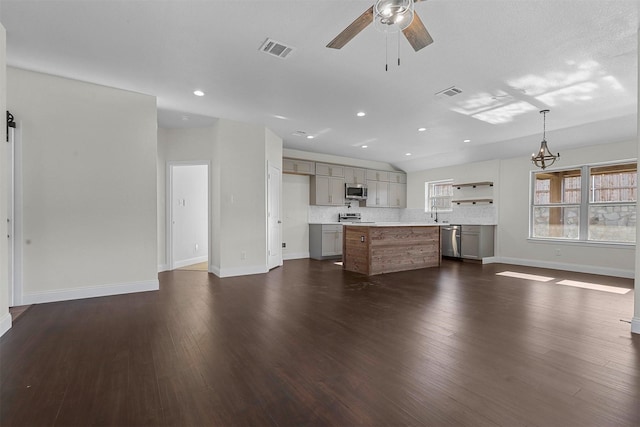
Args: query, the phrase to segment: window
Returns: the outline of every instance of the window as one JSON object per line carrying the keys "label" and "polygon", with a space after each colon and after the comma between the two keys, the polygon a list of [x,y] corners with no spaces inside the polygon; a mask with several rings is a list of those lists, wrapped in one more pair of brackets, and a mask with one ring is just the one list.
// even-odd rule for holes
{"label": "window", "polygon": [[534,238],[543,238],[585,241],[635,243],[636,198],[637,188],[637,163],[631,163],[589,166],[566,170],[533,172],[530,236]]}
{"label": "window", "polygon": [[452,185],[453,179],[448,180],[434,181],[425,183],[425,212],[432,212],[436,211],[440,212],[452,210],[452,201],[453,189]]}
{"label": "window", "polygon": [[590,193],[588,239],[594,241],[606,241],[635,242],[637,183],[637,163],[630,164],[590,167]]}

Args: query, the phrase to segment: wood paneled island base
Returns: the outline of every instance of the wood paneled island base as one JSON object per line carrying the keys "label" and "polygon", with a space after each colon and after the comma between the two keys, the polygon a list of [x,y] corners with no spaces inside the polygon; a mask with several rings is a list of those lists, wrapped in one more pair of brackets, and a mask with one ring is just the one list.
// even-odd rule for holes
{"label": "wood paneled island base", "polygon": [[343,229],[343,268],[349,271],[372,275],[439,266],[441,261],[440,244],[440,227],[431,225],[345,225]]}

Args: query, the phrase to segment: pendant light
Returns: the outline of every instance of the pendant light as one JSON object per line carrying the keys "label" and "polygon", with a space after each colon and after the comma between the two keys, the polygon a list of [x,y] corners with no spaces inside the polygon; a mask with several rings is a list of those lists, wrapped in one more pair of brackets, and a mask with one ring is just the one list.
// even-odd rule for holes
{"label": "pendant light", "polygon": [[547,145],[546,136],[546,115],[550,110],[546,109],[539,112],[543,115],[543,138],[541,142],[540,151],[536,154],[532,154],[531,161],[538,167],[544,170],[547,167],[552,166],[560,155],[559,153],[555,155],[550,152]]}

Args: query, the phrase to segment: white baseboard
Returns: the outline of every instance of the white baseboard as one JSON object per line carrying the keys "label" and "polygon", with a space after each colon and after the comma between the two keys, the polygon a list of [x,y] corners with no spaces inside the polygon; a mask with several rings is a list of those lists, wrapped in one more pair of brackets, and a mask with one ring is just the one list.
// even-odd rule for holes
{"label": "white baseboard", "polygon": [[4,335],[12,326],[12,319],[11,314],[7,312],[1,319],[0,317],[0,336]]}
{"label": "white baseboard", "polygon": [[482,264],[489,264],[496,263],[498,262],[496,257],[484,257],[486,258],[482,258]]}
{"label": "white baseboard", "polygon": [[269,272],[266,266],[250,266],[246,267],[226,268],[222,269],[218,267],[210,265],[209,268],[209,272],[221,278],[230,277],[249,275],[258,274],[264,274]]}
{"label": "white baseboard", "polygon": [[27,293],[23,294],[23,305],[73,300],[80,299],[107,296],[159,290],[159,282],[157,279],[146,281],[125,283],[73,288],[39,292]]}
{"label": "white baseboard", "polygon": [[159,273],[170,270],[168,264],[159,264],[158,267],[158,273]]}
{"label": "white baseboard", "polygon": [[175,269],[191,265],[200,263],[205,262],[208,260],[208,256],[203,256],[199,257],[196,257],[188,259],[177,261],[174,262],[174,269]]}
{"label": "white baseboard", "polygon": [[631,326],[631,332],[636,334],[640,334],[640,317],[635,317],[632,319]]}
{"label": "white baseboard", "polygon": [[297,253],[289,253],[283,254],[283,260],[289,260],[298,259],[309,258],[311,253],[307,252],[299,252]]}
{"label": "white baseboard", "polygon": [[555,262],[534,260],[521,259],[505,257],[496,257],[494,262],[499,263],[544,268],[561,270],[592,274],[603,275],[626,278],[635,278],[635,270],[617,269],[587,265],[571,264]]}

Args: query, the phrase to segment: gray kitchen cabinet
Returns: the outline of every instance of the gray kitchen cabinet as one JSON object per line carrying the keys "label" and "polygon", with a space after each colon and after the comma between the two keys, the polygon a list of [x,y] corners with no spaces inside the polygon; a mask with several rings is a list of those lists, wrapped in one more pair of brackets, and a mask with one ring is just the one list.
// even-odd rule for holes
{"label": "gray kitchen cabinet", "polygon": [[389,182],[389,196],[388,200],[389,202],[389,207],[400,208],[406,208],[406,189],[407,185],[401,183]]}
{"label": "gray kitchen cabinet", "polygon": [[369,181],[381,181],[388,182],[389,180],[389,173],[388,171],[384,171],[372,170],[368,169],[367,171],[366,169],[366,179]]}
{"label": "gray kitchen cabinet", "polygon": [[342,256],[343,232],[342,225],[334,224],[309,224],[309,250],[311,258],[321,260],[331,258],[339,258]]}
{"label": "gray kitchen cabinet", "polygon": [[405,173],[399,172],[390,172],[389,175],[389,180],[391,183],[406,184],[407,182],[407,177]]}
{"label": "gray kitchen cabinet", "polygon": [[366,184],[366,170],[361,168],[349,167],[344,167],[344,173],[345,183],[350,184]]}
{"label": "gray kitchen cabinet", "polygon": [[368,193],[366,201],[366,207],[389,207],[389,183],[377,181],[367,180],[367,187]]}
{"label": "gray kitchen cabinet", "polygon": [[316,163],[316,175],[319,175],[335,177],[340,177],[344,178],[344,167],[339,165],[328,164],[320,163]]}
{"label": "gray kitchen cabinet", "polygon": [[484,258],[494,256],[494,232],[495,226],[491,225],[461,225],[461,242],[460,246],[461,250],[461,257],[467,259],[473,259],[480,260]]}
{"label": "gray kitchen cabinet", "polygon": [[311,177],[310,198],[310,205],[341,206],[345,203],[344,195],[345,189],[344,185],[345,183],[344,178],[318,175],[316,175]]}
{"label": "gray kitchen cabinet", "polygon": [[315,163],[311,161],[301,160],[295,159],[283,158],[283,173],[297,174],[304,175],[313,175],[315,172]]}

